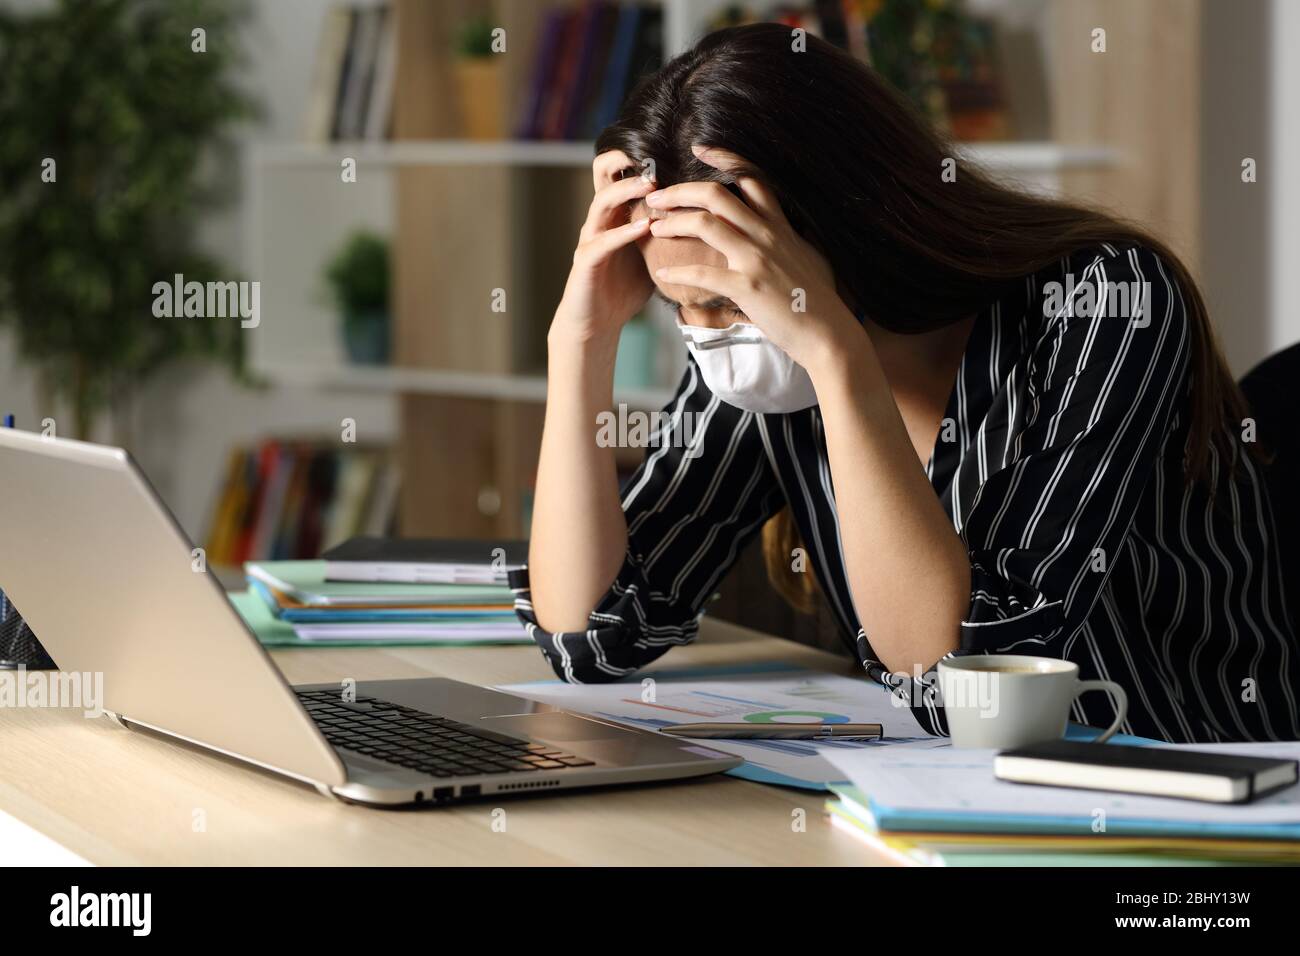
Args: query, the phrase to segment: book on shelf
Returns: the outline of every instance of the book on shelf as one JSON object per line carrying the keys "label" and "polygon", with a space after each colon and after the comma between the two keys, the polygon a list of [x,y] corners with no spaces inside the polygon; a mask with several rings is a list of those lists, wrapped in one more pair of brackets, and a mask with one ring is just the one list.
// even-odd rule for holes
{"label": "book on shelf", "polygon": [[612,16],[615,12],[611,5],[594,2],[586,5],[582,8],[577,21],[579,34],[573,64],[570,86],[562,100],[562,113],[558,130],[553,138],[575,140],[581,128],[581,119],[590,101],[590,90],[594,86],[595,72],[594,65],[598,58],[598,45],[608,41],[602,25],[607,13]]}
{"label": "book on shelf", "polygon": [[581,67],[580,96],[574,100],[574,108],[570,110],[566,138],[573,140],[590,139],[600,130],[592,127],[598,110],[620,17],[620,8],[613,4],[605,4],[597,7],[592,27],[591,40]]}
{"label": "book on shelf", "polygon": [[344,104],[348,96],[349,84],[355,81],[354,73],[357,56],[358,35],[360,31],[360,9],[350,8],[347,12],[349,26],[346,44],[336,75],[332,77],[334,93],[331,106],[331,115],[329,131],[329,139],[336,140],[341,139]]}
{"label": "book on shelf", "polygon": [[570,12],[563,9],[550,9],[544,16],[533,56],[532,70],[522,115],[517,132],[522,139],[536,136],[542,125],[542,120],[547,104],[546,92],[550,75],[559,56],[559,49],[563,42]]}
{"label": "book on shelf", "polygon": [[336,5],[328,10],[322,22],[303,126],[303,136],[310,143],[347,140],[380,140],[386,138],[390,127],[396,68],[396,19],[389,4]]}
{"label": "book on shelf", "polygon": [[364,114],[364,138],[368,141],[382,141],[389,137],[392,117],[397,65],[396,17],[390,8],[385,8],[377,44],[377,51]]}
{"label": "book on shelf", "polygon": [[387,452],[376,448],[341,449],[332,445],[296,440],[267,439],[256,446],[232,449],[204,541],[209,564],[233,566],[255,559],[290,559],[316,556],[321,550],[359,534],[387,534],[392,526],[400,480],[396,466]]}
{"label": "book on shelf", "polygon": [[352,12],[345,7],[335,6],[327,11],[321,25],[315,62],[310,84],[302,134],[307,142],[323,142],[329,139],[332,131],[339,80],[352,26]]}
{"label": "book on shelf", "polygon": [[556,52],[556,59],[545,80],[543,111],[540,121],[540,128],[532,132],[536,138],[555,139],[562,138],[566,98],[572,95],[576,74],[576,63],[586,19],[591,7],[587,6],[565,12],[562,34]]}
{"label": "book on shelf", "polygon": [[663,58],[663,8],[649,4],[618,4],[604,0],[589,0],[576,6],[549,10],[543,19],[534,47],[532,71],[515,134],[521,139],[571,140],[593,137],[614,120],[619,106],[640,77],[661,67]]}
{"label": "book on shelf", "polygon": [[346,88],[342,90],[337,123],[336,138],[343,140],[357,140],[363,135],[367,118],[365,114],[379,49],[386,10],[381,5],[357,10]]}
{"label": "book on shelf", "polygon": [[619,8],[613,32],[609,41],[610,47],[601,72],[601,81],[596,90],[596,99],[589,126],[585,132],[586,136],[593,137],[616,119],[618,109],[627,91],[624,87],[632,64],[638,36],[642,30],[641,23],[643,8],[635,4],[629,4]]}

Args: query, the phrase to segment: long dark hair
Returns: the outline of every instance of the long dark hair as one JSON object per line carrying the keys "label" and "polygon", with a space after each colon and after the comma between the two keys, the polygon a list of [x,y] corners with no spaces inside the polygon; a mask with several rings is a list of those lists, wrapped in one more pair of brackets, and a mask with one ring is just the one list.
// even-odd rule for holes
{"label": "long dark hair", "polygon": [[[919,332],[946,325],[978,311],[1009,285],[1071,254],[1104,242],[1138,244],[1159,254],[1179,284],[1191,330],[1191,405],[1185,467],[1189,480],[1210,476],[1211,447],[1223,450],[1227,462],[1235,459],[1224,416],[1245,417],[1245,405],[1217,345],[1203,299],[1192,276],[1167,245],[1137,226],[1102,212],[1021,192],[997,183],[970,164],[959,161],[955,181],[941,181],[944,160],[959,156],[953,146],[926,123],[903,97],[851,55],[810,35],[804,51],[795,52],[788,27],[768,22],[716,31],[637,85],[618,118],[597,140],[597,153],[620,149],[638,166],[651,159],[659,186],[694,180],[726,181],[731,177],[695,159],[692,144],[724,148],[746,158],[779,199],[792,226],[825,256],[848,303],[891,332]],[[773,556],[786,572],[791,536],[788,516],[764,532],[771,572]]]}

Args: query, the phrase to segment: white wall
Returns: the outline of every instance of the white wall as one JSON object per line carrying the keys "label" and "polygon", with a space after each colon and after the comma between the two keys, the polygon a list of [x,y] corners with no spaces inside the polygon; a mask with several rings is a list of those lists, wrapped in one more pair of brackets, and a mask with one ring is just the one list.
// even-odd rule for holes
{"label": "white wall", "polygon": [[[1294,161],[1300,154],[1300,67],[1293,50],[1300,41],[1300,4],[1293,0],[1210,0],[1204,7],[1203,35],[1202,216],[1202,274],[1209,307],[1233,370],[1240,376],[1266,357],[1300,340],[1300,315],[1289,287],[1300,259],[1300,186],[1294,174]],[[1248,156],[1257,160],[1257,183],[1241,182],[1241,162]]]}
{"label": "white wall", "polygon": [[1296,303],[1295,284],[1300,263],[1300,181],[1297,177],[1296,163],[1300,161],[1300,59],[1296,56],[1300,42],[1300,4],[1294,0],[1272,0],[1272,60],[1273,78],[1271,104],[1272,145],[1269,174],[1273,189],[1270,256],[1272,264],[1269,340],[1269,352],[1300,341],[1300,308]]}
{"label": "white wall", "polygon": [[[1203,7],[1201,96],[1203,105],[1202,122],[1201,217],[1202,248],[1200,271],[1207,303],[1232,369],[1240,376],[1272,349],[1271,310],[1271,214],[1276,186],[1274,175],[1270,87],[1276,78],[1270,50],[1273,0],[1242,0],[1233,4],[1210,2]],[[1258,160],[1260,176],[1257,183],[1242,183],[1241,164],[1246,156]]]}

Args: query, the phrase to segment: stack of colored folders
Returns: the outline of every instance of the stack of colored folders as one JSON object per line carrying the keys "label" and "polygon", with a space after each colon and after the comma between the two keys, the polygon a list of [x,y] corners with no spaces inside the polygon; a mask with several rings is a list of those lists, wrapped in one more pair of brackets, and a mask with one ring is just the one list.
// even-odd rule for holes
{"label": "stack of colored folders", "polygon": [[[830,785],[834,796],[825,806],[831,825],[867,843],[882,857],[899,864],[941,866],[1196,866],[1300,863],[1300,787],[1295,786],[1244,804],[1225,804],[1060,787],[1024,785],[997,780],[992,770],[993,752],[930,746],[916,749],[904,746],[846,751],[827,756],[849,779],[847,783]],[[1300,756],[1300,742],[1193,746],[1189,748],[1293,759]]]}
{"label": "stack of colored folders", "polygon": [[430,644],[445,645],[528,643],[528,634],[514,613],[510,588],[497,584],[464,584],[352,582],[326,581],[324,560],[251,562],[244,564],[249,591],[230,595],[232,602],[262,643],[269,645],[358,646]]}

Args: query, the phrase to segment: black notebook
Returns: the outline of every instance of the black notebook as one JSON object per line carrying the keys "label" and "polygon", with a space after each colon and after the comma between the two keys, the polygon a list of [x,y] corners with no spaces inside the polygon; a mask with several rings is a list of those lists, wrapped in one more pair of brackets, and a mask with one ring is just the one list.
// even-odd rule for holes
{"label": "black notebook", "polygon": [[1060,740],[1001,752],[994,759],[994,773],[999,779],[1021,783],[1113,791],[1224,803],[1241,803],[1297,783],[1299,764],[1294,760],[1156,747],[1101,744]]}
{"label": "black notebook", "polygon": [[362,536],[352,538],[324,552],[321,557],[326,561],[325,578],[330,581],[472,584],[505,584],[507,571],[524,566],[527,560],[527,542],[518,540],[387,538]]}

